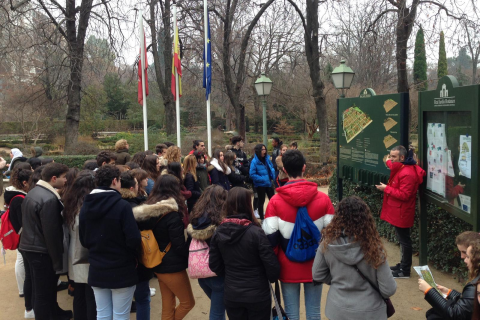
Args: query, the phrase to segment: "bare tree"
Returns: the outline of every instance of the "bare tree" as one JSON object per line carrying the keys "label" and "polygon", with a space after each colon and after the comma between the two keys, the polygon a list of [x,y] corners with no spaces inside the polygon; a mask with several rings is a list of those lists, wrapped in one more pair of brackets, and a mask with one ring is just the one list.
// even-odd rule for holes
{"label": "bare tree", "polygon": [[477,84],[477,69],[479,61],[480,51],[480,38],[477,37],[480,32],[480,26],[476,23],[472,21],[464,21],[463,24],[464,25],[467,47],[471,55],[472,61],[472,77],[471,84]]}
{"label": "bare tree", "polygon": [[[366,33],[372,32],[376,34],[375,27],[380,20],[385,18],[389,14],[396,14],[396,52],[397,78],[397,92],[409,92],[407,61],[408,55],[408,42],[414,26],[420,6],[425,6],[431,10],[431,15],[434,18],[443,12],[449,17],[458,20],[465,19],[465,14],[455,0],[449,0],[448,9],[447,5],[439,2],[427,0],[412,0],[410,4],[408,0],[382,0],[375,3],[382,10],[371,23],[367,29]],[[475,4],[473,0],[472,4],[475,9]],[[455,8],[457,12],[452,12]]]}
{"label": "bare tree", "polygon": [[[94,4],[93,0],[74,0],[66,0],[65,5],[53,0],[27,0],[16,2],[10,0],[10,4],[4,1],[1,8],[6,12],[16,12],[20,14],[19,18],[28,11],[32,10],[45,16],[52,28],[45,28],[53,31],[45,35],[44,41],[59,46],[65,44],[65,64],[69,69],[69,77],[67,89],[67,106],[65,132],[65,150],[66,154],[75,152],[75,147],[78,141],[81,100],[82,72],[84,60],[85,44],[87,32],[93,21],[98,28],[98,32],[107,33],[110,42],[114,43],[117,35],[120,44],[124,42],[125,36],[121,30],[121,23],[126,20],[121,13],[119,3],[102,0]],[[59,33],[61,37],[58,41],[49,35]]]}

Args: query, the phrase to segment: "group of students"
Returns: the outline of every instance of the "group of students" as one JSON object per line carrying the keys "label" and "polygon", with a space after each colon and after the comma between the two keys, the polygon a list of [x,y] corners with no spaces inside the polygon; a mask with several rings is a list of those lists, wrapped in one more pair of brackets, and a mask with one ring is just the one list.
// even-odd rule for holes
{"label": "group of students", "polygon": [[[139,152],[130,158],[127,141],[121,139],[116,146],[116,153],[102,151],[94,161],[87,161],[82,171],[55,162],[34,169],[26,162],[18,162],[11,166],[10,186],[5,191],[5,202],[9,207],[9,219],[20,238],[16,268],[24,267],[25,318],[48,319],[128,319],[134,299],[138,319],[150,319],[150,281],[154,276],[158,279],[162,301],[162,319],[182,319],[196,306],[188,271],[197,261],[192,261],[192,242],[205,243],[208,257],[204,276],[197,276],[199,285],[211,301],[209,319],[241,319],[270,319],[272,304],[271,284],[279,280],[287,317],[292,320],[300,319],[300,290],[303,284],[307,319],[320,319],[320,303],[323,283],[330,286],[326,307],[326,316],[330,319],[387,319],[387,299],[396,292],[396,284],[387,261],[387,256],[369,208],[362,199],[353,196],[344,199],[334,208],[328,196],[318,191],[316,184],[303,179],[307,161],[299,150],[286,150],[281,153],[281,166],[277,166],[289,179],[271,197],[262,223],[255,217],[252,192],[244,187],[220,182],[222,173],[227,176],[228,168],[249,173],[258,192],[272,187],[274,170],[264,146],[256,147],[254,158],[248,167],[244,153],[237,157],[233,168],[227,166],[223,152],[217,150],[211,159],[205,154],[200,140],[180,165],[181,151],[175,145],[158,144],[155,152]],[[457,237],[457,245],[468,268],[471,280],[461,293],[438,285],[438,289],[446,298],[419,279],[419,288],[433,308],[427,312],[427,319],[479,319],[480,306],[477,299],[480,288],[480,234],[467,232]],[[159,249],[164,255],[160,264],[148,269],[142,263],[142,233],[151,230]],[[73,286],[73,312],[58,307],[56,286],[59,274],[67,274]],[[322,236],[320,244],[311,241],[309,232],[304,232],[297,240],[295,230],[302,209],[307,213],[309,223]],[[289,254],[292,241],[298,241],[303,245],[318,247],[313,257],[305,260],[292,260]],[[240,139],[235,150],[240,150],[244,142]]]}

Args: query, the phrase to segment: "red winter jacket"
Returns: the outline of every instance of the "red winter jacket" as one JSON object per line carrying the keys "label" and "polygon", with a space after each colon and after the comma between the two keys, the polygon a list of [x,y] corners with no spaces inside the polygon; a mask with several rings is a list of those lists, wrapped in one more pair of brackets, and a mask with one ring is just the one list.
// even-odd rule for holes
{"label": "red winter jacket", "polygon": [[384,191],[384,196],[381,214],[381,219],[388,222],[393,225],[402,228],[409,228],[413,226],[415,212],[416,196],[419,185],[423,182],[423,178],[425,175],[425,171],[417,165],[405,165],[400,162],[393,162],[388,159],[387,164],[391,171],[389,182]]}
{"label": "red winter jacket", "polygon": [[299,207],[306,206],[309,215],[314,223],[320,231],[329,223],[334,213],[334,209],[329,197],[325,194],[317,190],[317,184],[302,179],[291,182],[282,187],[277,188],[277,194],[272,197],[268,204],[265,215],[265,219],[262,226],[270,241],[274,248],[281,267],[280,279],[282,282],[295,283],[307,283],[312,282],[312,267],[314,259],[301,263],[291,261],[286,257],[285,252],[294,227],[297,212]]}

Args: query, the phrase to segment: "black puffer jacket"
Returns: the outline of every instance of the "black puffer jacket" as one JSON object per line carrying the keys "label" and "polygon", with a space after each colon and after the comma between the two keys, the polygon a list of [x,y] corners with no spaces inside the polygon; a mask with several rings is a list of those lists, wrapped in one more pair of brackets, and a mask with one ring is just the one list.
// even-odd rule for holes
{"label": "black puffer jacket", "polygon": [[133,209],[134,215],[140,230],[152,230],[159,247],[162,252],[170,242],[172,247],[164,257],[160,265],[152,269],[156,273],[175,273],[187,269],[188,263],[189,241],[185,241],[184,226],[178,210],[178,206],[175,199],[171,198],[151,205],[145,204],[138,206]]}
{"label": "black puffer jacket", "polygon": [[98,187],[85,197],[79,218],[79,235],[81,244],[89,250],[89,260],[90,266],[89,271],[88,284],[93,287],[115,289],[129,287],[137,284],[138,280],[137,271],[137,258],[141,244],[141,237],[133,216],[131,207],[128,202],[124,201],[118,191],[107,187]]}
{"label": "black puffer jacket", "polygon": [[9,219],[17,235],[22,226],[22,213],[21,206],[27,193],[12,186],[6,188],[4,196],[4,201],[6,205],[9,205]]}
{"label": "black puffer jacket", "polygon": [[267,237],[261,227],[254,225],[248,220],[246,215],[240,215],[236,216],[230,216],[218,227],[210,242],[210,258],[209,263],[210,269],[218,275],[225,275],[225,283],[224,300],[247,303],[256,303],[270,300],[270,290],[268,282],[273,282],[277,280],[280,274],[280,265]]}
{"label": "black puffer jacket", "polygon": [[240,171],[237,167],[231,168],[232,172],[227,176],[232,188],[235,187],[242,187],[246,188],[246,183],[245,185],[246,177],[247,176],[242,175]]}
{"label": "black puffer jacket", "polygon": [[20,238],[19,251],[42,253],[48,254],[52,260],[53,266],[56,271],[62,271],[63,267],[63,253],[64,249],[63,242],[63,219],[61,213],[64,208],[59,195],[51,185],[43,180],[39,180],[37,184],[27,195],[23,201],[22,206],[22,224],[23,230]]}
{"label": "black puffer jacket", "polygon": [[184,180],[184,184],[187,190],[191,192],[191,197],[187,199],[187,202],[188,212],[192,211],[193,207],[199,198],[201,196],[202,192],[200,188],[200,184],[199,180],[195,181],[194,177],[191,173],[187,173]]}
{"label": "black puffer jacket", "polygon": [[439,292],[433,288],[429,290],[425,296],[425,300],[433,307],[426,314],[433,313],[446,320],[471,320],[472,318],[474,303],[474,299],[477,299],[477,289],[475,284],[480,278],[478,275],[474,280],[468,283],[463,289],[462,293],[452,290],[445,300]]}

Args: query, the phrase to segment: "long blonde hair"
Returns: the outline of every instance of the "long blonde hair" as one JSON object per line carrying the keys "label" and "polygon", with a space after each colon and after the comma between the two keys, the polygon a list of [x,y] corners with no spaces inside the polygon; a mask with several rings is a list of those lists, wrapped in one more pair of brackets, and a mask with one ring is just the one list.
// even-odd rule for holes
{"label": "long blonde hair", "polygon": [[196,171],[197,161],[195,156],[193,155],[187,155],[184,160],[183,164],[185,175],[188,173],[192,174],[194,178],[195,181],[197,181],[197,176]]}

